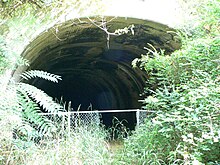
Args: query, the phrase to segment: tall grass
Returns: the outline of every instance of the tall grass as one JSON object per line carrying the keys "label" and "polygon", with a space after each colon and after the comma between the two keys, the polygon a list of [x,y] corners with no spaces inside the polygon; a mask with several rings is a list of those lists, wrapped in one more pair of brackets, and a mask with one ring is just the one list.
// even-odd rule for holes
{"label": "tall grass", "polygon": [[125,139],[124,138],[124,143],[122,148],[117,151],[117,154],[115,154],[115,164],[119,165],[121,164],[128,165],[133,164],[140,165],[144,164],[148,165],[152,164],[156,165],[165,164],[162,158],[163,158],[165,154],[163,153],[165,144],[168,145],[165,147],[169,147],[169,141],[162,136],[158,135],[159,128],[155,127],[153,127],[151,123],[147,122],[146,124],[141,125],[134,131],[132,135]]}
{"label": "tall grass", "polygon": [[79,127],[74,130],[72,130],[70,134],[66,132],[65,136],[60,137],[58,133],[57,138],[51,138],[39,140],[36,144],[32,141],[22,143],[20,140],[17,144],[15,142],[3,150],[4,149],[0,150],[1,159],[0,164],[17,165],[25,164],[26,165],[72,165],[79,165],[83,164],[87,165],[110,164],[112,163],[112,154],[109,148],[107,140],[108,134],[106,130],[102,127],[92,125],[92,127]]}

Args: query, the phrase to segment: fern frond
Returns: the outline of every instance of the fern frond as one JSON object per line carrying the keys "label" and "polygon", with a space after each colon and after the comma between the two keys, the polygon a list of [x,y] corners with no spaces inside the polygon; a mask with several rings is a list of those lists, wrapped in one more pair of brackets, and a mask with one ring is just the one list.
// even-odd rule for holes
{"label": "fern frond", "polygon": [[53,97],[48,96],[45,92],[39,89],[38,88],[28,84],[23,83],[19,83],[18,86],[18,91],[22,92],[23,93],[25,91],[29,97],[30,97],[37,103],[41,106],[42,106],[45,111],[52,113],[57,113],[61,111],[63,111],[63,107],[57,103],[54,102],[52,98]]}
{"label": "fern frond", "polygon": [[29,70],[31,71],[27,71],[21,74],[21,77],[25,79],[26,80],[30,80],[28,79],[39,77],[39,78],[43,78],[43,79],[51,81],[55,83],[58,83],[58,80],[62,80],[61,77],[61,76],[49,73],[44,71],[36,70]]}
{"label": "fern frond", "polygon": [[[41,111],[38,105],[33,101],[31,99],[25,91],[21,91],[23,92],[18,92],[19,104],[22,107],[23,111],[23,126],[21,127],[22,129],[33,128],[35,127],[38,134],[39,135],[43,135],[47,134],[48,135],[52,133],[56,130],[56,128],[52,121],[50,120],[46,117],[40,114],[41,112]],[[28,130],[25,131],[29,132]],[[34,131],[29,131],[32,132]],[[29,134],[28,136],[30,136]],[[27,126],[28,125],[30,126]]]}

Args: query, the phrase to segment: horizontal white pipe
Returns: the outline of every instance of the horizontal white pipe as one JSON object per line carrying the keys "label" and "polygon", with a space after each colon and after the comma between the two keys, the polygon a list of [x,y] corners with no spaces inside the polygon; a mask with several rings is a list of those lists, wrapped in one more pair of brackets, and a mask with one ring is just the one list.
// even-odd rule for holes
{"label": "horizontal white pipe", "polygon": [[131,112],[138,112],[136,111],[150,113],[156,112],[154,111],[145,110],[139,109],[127,109],[125,110],[101,110],[97,111],[99,110],[91,111],[74,111],[66,112],[50,113],[39,113],[42,115],[51,115],[49,114],[54,115],[63,115],[74,114],[89,113],[113,113],[117,112],[115,113]]}

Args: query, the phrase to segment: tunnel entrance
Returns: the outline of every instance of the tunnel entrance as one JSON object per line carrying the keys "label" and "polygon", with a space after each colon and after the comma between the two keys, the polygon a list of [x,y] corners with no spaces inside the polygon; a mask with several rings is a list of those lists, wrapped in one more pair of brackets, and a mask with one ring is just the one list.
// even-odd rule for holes
{"label": "tunnel entrance", "polygon": [[[30,67],[21,67],[16,70],[14,76],[26,70],[41,70],[62,76],[62,80],[58,84],[54,84],[41,79],[37,79],[27,82],[41,89],[54,98],[60,99],[62,96],[65,101],[71,101],[72,109],[77,111],[79,104],[82,111],[92,107],[93,110],[132,109],[140,108],[141,104],[138,101],[143,90],[147,79],[147,75],[137,68],[132,68],[131,64],[132,60],[139,57],[147,51],[143,49],[149,43],[157,49],[164,49],[168,55],[181,45],[174,40],[174,33],[167,33],[174,30],[164,25],[150,21],[131,18],[118,18],[106,17],[107,22],[106,26],[109,32],[113,32],[118,29],[122,29],[134,24],[134,36],[130,33],[117,36],[113,35],[109,35],[98,26],[102,24],[104,20],[96,20],[95,23],[86,18],[68,21],[61,25],[58,25],[47,30],[41,34],[29,44],[21,55],[30,62]],[[133,129],[136,122],[135,113],[110,113],[102,116],[103,122],[106,126],[110,126],[114,115],[120,120],[124,119],[128,121],[127,126]]]}

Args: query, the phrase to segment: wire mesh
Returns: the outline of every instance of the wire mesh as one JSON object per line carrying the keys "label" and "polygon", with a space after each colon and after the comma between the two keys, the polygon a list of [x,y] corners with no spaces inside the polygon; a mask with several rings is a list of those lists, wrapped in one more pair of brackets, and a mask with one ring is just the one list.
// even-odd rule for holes
{"label": "wire mesh", "polygon": [[101,117],[103,113],[116,113],[114,112],[121,113],[128,113],[132,111],[136,112],[136,125],[144,124],[147,117],[149,113],[148,111],[140,110],[136,109],[138,110],[114,110],[96,111],[78,111],[64,112],[59,114],[47,113],[41,114],[47,117],[50,120],[57,126],[64,130],[65,129],[71,129],[76,127],[85,126],[97,125],[101,124]]}
{"label": "wire mesh", "polygon": [[71,123],[71,127],[85,126],[94,125],[99,125],[100,123],[100,114],[96,112],[92,113],[94,112],[90,113],[92,112],[88,113],[81,113],[77,112],[79,113],[71,113],[69,117],[69,119]]}
{"label": "wire mesh", "polygon": [[147,111],[139,111],[139,123],[136,124],[139,125],[140,125],[145,123],[148,113]]}

